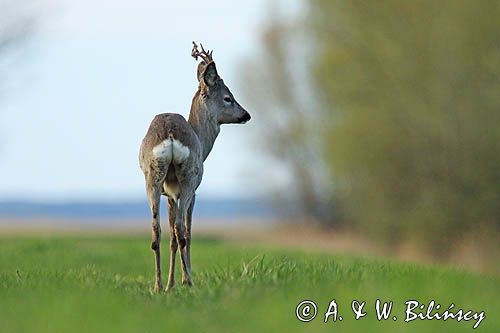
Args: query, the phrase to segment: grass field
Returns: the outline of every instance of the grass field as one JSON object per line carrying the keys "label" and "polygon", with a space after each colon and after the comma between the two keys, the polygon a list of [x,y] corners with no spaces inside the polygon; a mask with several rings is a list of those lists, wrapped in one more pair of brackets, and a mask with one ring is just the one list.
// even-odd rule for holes
{"label": "grass field", "polygon": [[[36,237],[0,236],[0,332],[291,332],[471,332],[500,332],[500,282],[498,277],[481,275],[439,267],[429,267],[353,257],[271,249],[228,244],[214,239],[195,239],[192,246],[193,275],[195,286],[186,289],[177,282],[176,291],[166,294],[153,294],[151,290],[153,282],[153,256],[147,237],[107,236],[80,236]],[[454,310],[462,309],[485,312],[485,318],[476,330],[472,328],[476,321],[436,320],[416,320],[404,323],[407,300],[416,300],[427,305],[433,299],[442,306],[441,312],[454,303]],[[305,299],[316,301],[318,312],[316,318],[309,323],[299,322],[295,314],[296,304]],[[374,304],[376,299],[394,302],[390,320],[377,321]],[[336,300],[342,321],[324,323],[323,318],[331,299]],[[356,321],[351,308],[351,300],[365,301],[366,316]],[[167,245],[163,241],[164,281],[167,273]]]}

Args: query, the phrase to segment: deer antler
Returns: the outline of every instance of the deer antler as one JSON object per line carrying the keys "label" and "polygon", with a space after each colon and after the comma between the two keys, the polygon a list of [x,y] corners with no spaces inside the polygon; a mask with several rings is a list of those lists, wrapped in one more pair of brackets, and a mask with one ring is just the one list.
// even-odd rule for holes
{"label": "deer antler", "polygon": [[191,55],[197,60],[198,60],[198,57],[201,57],[206,64],[208,64],[213,61],[212,55],[213,51],[205,51],[202,44],[200,42],[201,49],[201,53],[198,49],[198,48],[197,44],[193,41],[193,47]]}

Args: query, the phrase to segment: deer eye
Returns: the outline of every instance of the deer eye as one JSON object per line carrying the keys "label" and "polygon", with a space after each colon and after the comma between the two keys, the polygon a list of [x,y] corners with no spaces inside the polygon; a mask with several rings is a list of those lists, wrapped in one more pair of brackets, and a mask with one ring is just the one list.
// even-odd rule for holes
{"label": "deer eye", "polygon": [[223,98],[224,102],[228,103],[232,103],[230,102],[232,101],[230,97],[227,96]]}

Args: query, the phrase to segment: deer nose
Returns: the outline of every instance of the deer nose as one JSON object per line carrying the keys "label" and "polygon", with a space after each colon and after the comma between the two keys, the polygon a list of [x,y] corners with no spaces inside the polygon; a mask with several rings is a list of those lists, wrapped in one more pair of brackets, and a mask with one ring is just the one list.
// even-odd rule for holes
{"label": "deer nose", "polygon": [[247,112],[246,111],[242,117],[241,117],[239,122],[242,124],[243,124],[249,121],[251,118],[250,114]]}

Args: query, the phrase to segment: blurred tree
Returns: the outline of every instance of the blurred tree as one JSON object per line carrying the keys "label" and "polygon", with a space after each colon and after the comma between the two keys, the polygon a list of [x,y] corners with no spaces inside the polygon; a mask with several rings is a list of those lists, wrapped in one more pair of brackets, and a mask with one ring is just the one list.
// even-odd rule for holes
{"label": "blurred tree", "polygon": [[310,73],[312,69],[308,43],[306,31],[301,28],[303,22],[280,18],[278,9],[272,7],[273,24],[266,27],[262,35],[263,53],[243,64],[245,89],[248,99],[253,103],[252,110],[258,113],[260,130],[259,138],[260,146],[273,157],[275,163],[280,163],[291,176],[291,188],[284,193],[277,192],[279,203],[290,201],[295,202],[294,212],[298,210],[303,215],[311,217],[318,221],[331,221],[330,210],[326,208],[324,197],[328,196],[329,187],[324,182],[325,167],[322,162],[320,147],[320,130],[322,109],[311,91],[312,85]]}
{"label": "blurred tree", "polygon": [[34,30],[36,19],[36,17],[31,13],[30,8],[31,3],[27,1],[0,0],[0,85],[5,78],[6,74],[9,67],[11,51],[17,46],[23,42],[25,42],[32,34]]}
{"label": "blurred tree", "polygon": [[[491,234],[497,250],[500,227],[500,2],[496,0],[472,1],[442,1],[422,0],[409,2],[390,0],[380,2],[311,0],[302,20],[302,42],[297,45],[297,29],[283,29],[280,21],[269,27],[264,34],[262,61],[247,70],[251,79],[246,80],[255,91],[287,91],[284,97],[268,99],[259,94],[252,100],[259,100],[268,129],[263,133],[265,140],[274,144],[271,153],[314,174],[314,164],[326,165],[330,179],[328,183],[347,219],[364,231],[381,237],[391,245],[410,238],[416,239],[430,252],[443,258],[456,243],[472,234],[484,232]],[[306,72],[309,79],[300,82],[312,82],[312,91],[321,104],[310,118],[311,108],[303,100],[302,86],[292,85],[286,75],[299,71],[302,61],[295,61],[292,66],[286,66],[296,55],[282,47],[289,44],[304,48],[311,65]],[[311,196],[312,200],[332,202],[330,197]],[[311,151],[320,151],[312,159],[304,158]],[[314,184],[299,174],[297,180]],[[265,80],[258,76],[261,71],[267,75]],[[306,142],[311,133],[315,139]],[[274,30],[282,32],[273,37]]]}
{"label": "blurred tree", "polygon": [[445,255],[455,241],[483,227],[498,231],[500,220],[500,24],[500,1],[433,1],[429,0],[406,2],[391,0],[384,2],[344,1],[313,1],[309,15],[319,45],[315,71],[316,85],[334,118],[325,139],[326,158],[336,181],[347,184],[349,194],[345,203],[351,214],[364,227],[368,227],[393,241],[414,235],[426,243],[434,254]]}

